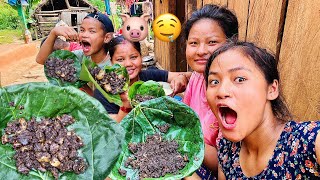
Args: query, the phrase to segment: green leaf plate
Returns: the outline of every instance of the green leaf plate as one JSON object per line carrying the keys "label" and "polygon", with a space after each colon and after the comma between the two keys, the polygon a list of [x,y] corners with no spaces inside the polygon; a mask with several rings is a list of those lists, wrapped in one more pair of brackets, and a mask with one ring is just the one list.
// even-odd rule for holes
{"label": "green leaf plate", "polygon": [[[203,136],[199,119],[195,112],[185,104],[167,96],[162,97],[146,101],[141,103],[128,114],[120,123],[126,132],[124,145],[123,145],[121,154],[116,164],[109,175],[110,178],[118,180],[126,179],[135,180],[139,178],[137,170],[126,168],[124,164],[129,156],[133,154],[128,149],[128,143],[134,143],[145,142],[146,136],[160,132],[157,126],[161,125],[170,124],[171,126],[168,131],[161,136],[168,140],[176,140],[179,144],[179,152],[182,154],[187,154],[189,162],[185,167],[176,174],[169,174],[157,179],[181,179],[192,174],[195,170],[199,168],[202,163],[204,156],[204,143]],[[127,171],[126,177],[120,175],[118,171],[119,168]],[[149,180],[153,178],[145,178]]]}
{"label": "green leaf plate", "polygon": [[62,81],[61,79],[50,77],[48,75],[48,70],[46,66],[44,66],[44,72],[46,77],[50,83],[56,85],[64,87],[67,86],[81,87],[86,84],[86,82],[79,79],[80,78],[81,64],[81,63],[75,54],[67,50],[56,50],[48,56],[48,58],[53,57],[55,57],[64,60],[68,59],[72,59],[74,62],[74,66],[76,70],[76,76],[78,80],[76,82],[72,82]]}
{"label": "green leaf plate", "polygon": [[[118,93],[114,95],[103,90],[103,88],[98,84],[90,73],[89,69],[94,67],[97,66],[96,64],[87,58],[84,58],[83,60],[81,73],[80,75],[80,79],[82,80],[91,81],[95,86],[109,102],[117,104],[118,106],[122,106],[122,102]],[[128,90],[130,79],[127,71],[126,68],[118,64],[114,64],[113,66],[105,66],[105,69],[104,67],[106,73],[113,71],[117,73],[118,74],[123,74],[126,79],[126,83],[124,87],[123,88],[124,91]]]}
{"label": "green leaf plate", "polygon": [[141,81],[138,81],[132,84],[129,89],[128,94],[129,99],[132,106],[133,107],[137,106],[140,102],[135,100],[135,96],[138,94],[143,95],[148,95],[152,96],[157,97],[165,96],[165,92],[162,86],[162,85],[155,81],[151,80],[145,82]]}
{"label": "green leaf plate", "polygon": [[[82,139],[85,145],[78,151],[80,156],[84,158],[89,165],[87,169],[84,173],[78,175],[71,172],[60,173],[59,179],[74,179],[93,180],[104,179],[110,172],[117,160],[121,151],[121,145],[124,139],[123,128],[107,115],[107,113],[101,103],[92,97],[74,87],[61,87],[53,85],[49,83],[29,83],[27,84],[17,85],[0,88],[0,135],[3,135],[8,122],[20,118],[24,118],[29,121],[33,116],[38,120],[43,117],[55,117],[66,113],[73,116],[77,121],[66,128],[73,129]],[[30,171],[29,175],[23,175],[17,171],[13,157],[15,153],[11,144],[0,144],[0,179],[43,179],[41,180],[54,179],[50,172],[42,173],[39,171]],[[9,105],[10,102],[14,102],[14,107]],[[19,108],[22,104],[23,109]]]}

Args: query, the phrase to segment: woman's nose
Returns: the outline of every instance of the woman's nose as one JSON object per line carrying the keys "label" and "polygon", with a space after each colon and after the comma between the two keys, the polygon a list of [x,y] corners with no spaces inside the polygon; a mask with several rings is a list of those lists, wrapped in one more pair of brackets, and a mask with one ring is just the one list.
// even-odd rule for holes
{"label": "woman's nose", "polygon": [[81,32],[79,33],[79,37],[85,38],[88,37],[88,32],[86,31]]}
{"label": "woman's nose", "polygon": [[132,66],[132,62],[131,61],[126,59],[124,62],[124,66],[127,67],[128,67]]}
{"label": "woman's nose", "polygon": [[229,82],[224,82],[219,84],[221,85],[218,88],[217,95],[218,99],[224,99],[230,97],[231,97],[231,86]]}
{"label": "woman's nose", "polygon": [[200,44],[199,48],[197,49],[197,53],[200,57],[201,56],[205,55],[209,53],[208,48],[206,44],[202,43],[203,44]]}

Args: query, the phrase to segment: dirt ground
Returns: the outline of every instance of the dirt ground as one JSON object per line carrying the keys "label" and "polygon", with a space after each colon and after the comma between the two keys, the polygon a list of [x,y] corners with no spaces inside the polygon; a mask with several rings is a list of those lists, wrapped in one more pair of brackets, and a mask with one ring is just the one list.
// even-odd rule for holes
{"label": "dirt ground", "polygon": [[15,84],[21,84],[31,82],[43,82],[47,81],[44,75],[43,65],[38,64],[34,61],[39,50],[40,41],[35,41],[29,44],[25,44],[22,40],[11,44],[0,45],[0,86],[7,86]]}

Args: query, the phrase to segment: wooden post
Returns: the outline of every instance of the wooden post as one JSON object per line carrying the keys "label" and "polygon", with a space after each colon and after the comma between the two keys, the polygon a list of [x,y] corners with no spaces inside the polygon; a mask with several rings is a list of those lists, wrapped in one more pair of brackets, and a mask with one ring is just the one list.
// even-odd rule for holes
{"label": "wooden post", "polygon": [[65,0],[66,5],[69,10],[71,9],[71,7],[69,1],[70,0]]}
{"label": "wooden post", "polygon": [[232,10],[236,15],[238,20],[239,26],[239,38],[240,40],[244,40],[246,39],[247,27],[248,14],[249,4],[249,0],[228,0],[228,8]]}
{"label": "wooden post", "polygon": [[[169,71],[176,71],[176,42],[165,42],[158,40],[155,36],[155,58],[157,62],[161,65],[161,67]],[[176,5],[176,1],[174,0],[155,0],[154,3],[155,18],[160,15],[166,13],[170,13],[175,14]]]}
{"label": "wooden post", "polygon": [[275,53],[277,52],[279,36],[280,29],[282,28],[283,11],[285,10],[286,0],[273,1],[265,0],[250,0],[248,19],[247,35],[246,40],[253,42],[260,46],[268,49]]}

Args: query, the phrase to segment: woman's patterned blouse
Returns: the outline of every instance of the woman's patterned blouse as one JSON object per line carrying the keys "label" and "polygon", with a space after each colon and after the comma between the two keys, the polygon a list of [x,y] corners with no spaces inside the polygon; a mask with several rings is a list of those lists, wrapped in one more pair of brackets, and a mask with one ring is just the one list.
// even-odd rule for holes
{"label": "woman's patterned blouse", "polygon": [[268,166],[259,174],[253,177],[247,177],[244,175],[240,166],[239,155],[242,142],[234,143],[224,138],[220,140],[218,156],[219,160],[219,164],[228,180],[235,179],[233,180],[256,179],[295,179],[320,179],[320,167],[316,160],[315,147],[315,141],[320,128],[320,121],[300,122],[288,121],[278,141],[272,157],[269,161]]}

